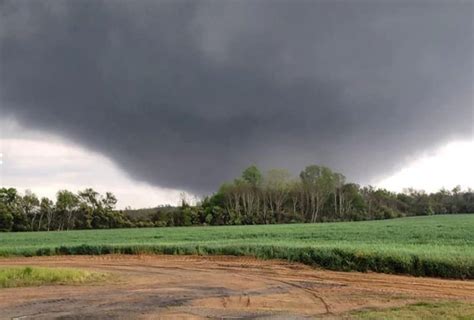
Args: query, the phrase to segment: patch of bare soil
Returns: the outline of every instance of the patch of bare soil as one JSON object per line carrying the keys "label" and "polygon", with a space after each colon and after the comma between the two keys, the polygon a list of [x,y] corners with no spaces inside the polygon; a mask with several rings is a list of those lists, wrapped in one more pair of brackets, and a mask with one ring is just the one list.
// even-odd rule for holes
{"label": "patch of bare soil", "polygon": [[347,312],[367,308],[387,308],[422,301],[454,300],[474,303],[474,281],[462,281],[368,273],[356,273],[336,272],[311,268],[305,265],[272,260],[266,261],[243,257],[157,256],[136,256],[108,255],[104,256],[68,256],[0,259],[0,266],[20,265],[81,268],[110,273],[116,276],[112,281],[95,285],[73,286],[52,286],[0,289],[0,319],[210,319],[267,319],[342,318]]}

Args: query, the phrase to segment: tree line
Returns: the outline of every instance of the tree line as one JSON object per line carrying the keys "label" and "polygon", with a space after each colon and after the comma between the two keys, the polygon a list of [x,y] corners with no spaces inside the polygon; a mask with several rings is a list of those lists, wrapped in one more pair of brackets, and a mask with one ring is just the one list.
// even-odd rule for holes
{"label": "tree line", "polygon": [[279,223],[305,223],[383,219],[417,215],[464,213],[474,213],[474,190],[462,191],[459,186],[451,190],[443,189],[435,193],[428,194],[423,191],[408,189],[401,193],[397,193],[369,186],[363,187],[347,181],[344,175],[324,166],[312,165],[302,170],[298,177],[294,177],[285,169],[273,169],[263,173],[255,166],[251,166],[244,170],[241,175],[231,182],[223,184],[215,194],[205,198],[195,206],[191,206],[184,200],[179,208],[163,207],[157,209],[148,222],[150,226],[207,225],[272,224]]}
{"label": "tree line", "polygon": [[369,186],[363,187],[347,181],[343,174],[335,172],[325,166],[311,165],[302,170],[298,177],[294,177],[285,169],[273,169],[263,173],[255,166],[251,166],[244,170],[241,175],[229,183],[225,183],[213,195],[206,197],[194,205],[189,204],[183,197],[180,207],[162,206],[154,209],[138,210],[114,210],[117,200],[113,194],[108,192],[102,195],[90,188],[76,193],[65,190],[58,191],[55,202],[45,197],[39,199],[34,193],[27,191],[21,196],[15,188],[0,188],[0,231],[39,231],[136,227],[210,225],[232,225],[294,223],[305,223],[383,219],[416,215],[463,213],[474,213],[474,190],[462,191],[459,186],[451,190],[443,189],[435,193],[427,193],[409,188],[400,194]]}
{"label": "tree line", "polygon": [[111,193],[107,192],[104,196],[90,188],[84,190],[76,193],[66,190],[60,190],[57,194],[55,202],[46,197],[40,199],[33,193],[27,190],[24,195],[20,195],[16,189],[12,188],[0,188],[0,231],[55,231],[78,229],[97,229],[127,227],[133,226],[127,217],[121,212],[114,209],[118,199]]}

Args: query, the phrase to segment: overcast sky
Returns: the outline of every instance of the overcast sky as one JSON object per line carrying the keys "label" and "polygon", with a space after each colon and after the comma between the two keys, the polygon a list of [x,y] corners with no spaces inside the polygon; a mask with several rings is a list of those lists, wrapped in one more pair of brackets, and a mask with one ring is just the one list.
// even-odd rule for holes
{"label": "overcast sky", "polygon": [[101,191],[110,190],[122,199],[119,205],[150,206],[160,203],[176,203],[181,191],[202,195],[212,191],[252,163],[264,169],[283,166],[296,174],[308,164],[322,164],[344,173],[350,180],[363,184],[375,184],[397,190],[412,186],[428,190],[458,184],[473,188],[473,161],[474,1],[292,1],[39,1],[0,1],[0,146],[3,156],[0,174],[1,185],[29,188],[38,193],[53,194],[59,188],[79,189],[92,185]]}

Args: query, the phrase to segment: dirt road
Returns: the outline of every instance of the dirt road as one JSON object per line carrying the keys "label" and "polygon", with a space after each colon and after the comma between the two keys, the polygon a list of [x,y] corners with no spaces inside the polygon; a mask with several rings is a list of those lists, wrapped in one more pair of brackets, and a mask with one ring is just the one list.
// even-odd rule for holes
{"label": "dirt road", "polygon": [[453,300],[474,302],[474,281],[460,281],[366,273],[350,273],[319,270],[304,265],[275,261],[263,261],[250,258],[233,257],[159,256],[68,256],[0,259],[0,266],[13,265],[45,266],[82,268],[114,274],[113,280],[103,284],[76,286],[49,286],[26,288],[0,289],[0,319],[7,319],[166,319],[202,319],[206,318],[229,319],[272,319],[341,318],[350,311],[366,308],[383,308],[421,301]]}

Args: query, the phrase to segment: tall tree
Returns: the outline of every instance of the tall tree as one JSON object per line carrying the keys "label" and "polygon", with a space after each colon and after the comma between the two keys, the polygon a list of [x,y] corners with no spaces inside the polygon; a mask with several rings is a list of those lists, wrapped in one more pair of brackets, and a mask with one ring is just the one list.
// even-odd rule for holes
{"label": "tall tree", "polygon": [[79,203],[79,198],[73,193],[67,190],[60,190],[57,194],[56,208],[61,215],[61,220],[59,224],[59,230],[63,230],[65,228],[68,230],[74,227],[74,214],[78,207]]}
{"label": "tall tree", "polygon": [[254,223],[255,221],[254,213],[259,211],[260,198],[259,189],[261,185],[262,179],[262,175],[259,169],[254,165],[247,168],[243,171],[241,176],[241,180],[236,180],[236,182],[239,186],[241,193],[243,207],[247,223]]}
{"label": "tall tree", "polygon": [[304,186],[307,199],[307,209],[310,215],[310,221],[314,223],[317,219],[320,211],[329,196],[335,189],[334,178],[334,174],[329,168],[315,165],[307,166],[300,174],[300,177]]}
{"label": "tall tree", "polygon": [[334,173],[334,186],[335,190],[334,195],[334,211],[335,217],[341,217],[343,213],[343,209],[344,197],[343,188],[345,184],[345,179],[346,179],[344,175],[340,173]]}
{"label": "tall tree", "polygon": [[264,179],[264,183],[269,205],[272,213],[277,215],[277,222],[282,220],[281,216],[283,212],[283,204],[287,201],[289,193],[289,183],[291,175],[287,170],[283,169],[272,169],[267,172]]}
{"label": "tall tree", "polygon": [[252,165],[245,169],[242,173],[242,179],[248,183],[254,188],[259,187],[262,181],[262,175],[259,169],[254,165]]}
{"label": "tall tree", "polygon": [[0,231],[11,231],[13,226],[13,222],[14,218],[11,212],[11,211],[5,203],[1,202],[0,203]]}
{"label": "tall tree", "polygon": [[45,197],[44,196],[41,200],[40,205],[40,217],[38,226],[38,230],[42,230],[42,226],[43,218],[46,217],[46,230],[49,232],[53,221],[54,211],[54,206],[53,201]]}
{"label": "tall tree", "polygon": [[35,222],[37,216],[39,212],[39,200],[37,196],[29,190],[25,190],[25,194],[20,200],[20,206],[23,214],[29,222],[29,228],[30,230],[34,230]]}

